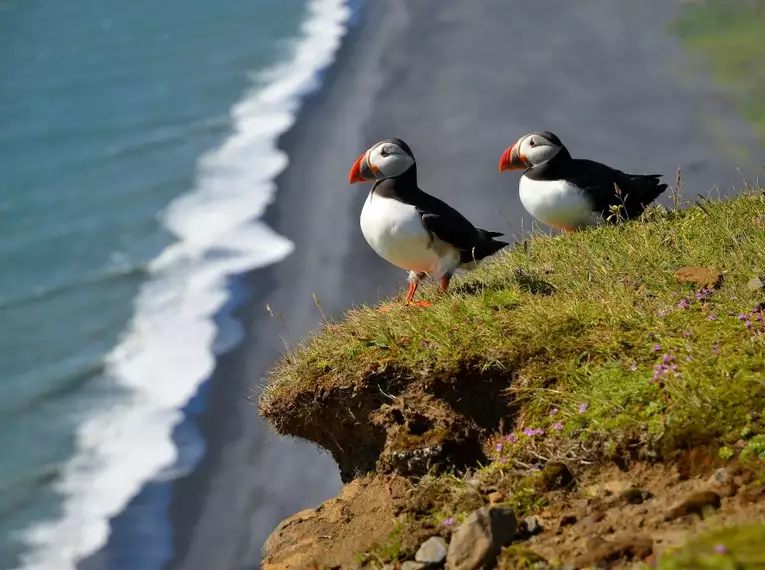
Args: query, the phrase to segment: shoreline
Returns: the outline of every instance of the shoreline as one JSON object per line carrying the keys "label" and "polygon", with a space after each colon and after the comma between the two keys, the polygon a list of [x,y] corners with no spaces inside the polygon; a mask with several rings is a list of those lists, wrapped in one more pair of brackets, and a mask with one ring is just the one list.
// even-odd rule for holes
{"label": "shoreline", "polygon": [[[277,438],[243,398],[284,349],[280,333],[290,345],[321,321],[311,295],[316,292],[327,315],[338,315],[351,304],[374,301],[380,293],[390,293],[404,282],[404,273],[378,260],[361,238],[356,218],[367,192],[347,187],[347,167],[372,141],[397,135],[410,142],[421,165],[422,186],[457,206],[478,225],[512,234],[521,230],[519,205],[512,177],[496,177],[495,164],[500,152],[524,131],[567,124],[573,149],[629,170],[633,165],[658,163],[670,183],[674,172],[666,168],[672,160],[684,162],[691,180],[725,180],[723,161],[712,162],[717,147],[699,129],[681,158],[662,154],[674,145],[665,139],[659,149],[602,136],[587,140],[588,124],[602,116],[604,96],[586,106],[581,117],[562,116],[555,107],[571,108],[571,95],[545,92],[546,81],[532,81],[543,94],[540,98],[521,78],[533,76],[534,56],[517,70],[519,82],[497,77],[493,71],[528,27],[523,18],[508,18],[513,10],[494,1],[493,17],[510,23],[510,32],[498,37],[499,23],[482,22],[485,16],[462,13],[462,7],[410,6],[393,1],[363,7],[359,21],[350,27],[333,64],[323,73],[321,89],[305,98],[294,126],[279,139],[278,147],[289,153],[290,165],[276,180],[278,192],[261,220],[295,243],[295,250],[286,260],[238,278],[248,295],[234,314],[247,328],[245,340],[236,349],[220,357],[210,383],[204,411],[196,422],[206,442],[207,453],[193,473],[174,482],[169,512],[174,538],[174,556],[166,568],[192,570],[214,567],[243,568],[258,567],[260,543],[281,519],[332,496],[340,487],[336,466],[328,456],[318,454],[309,444]],[[647,114],[624,118],[607,109],[617,119],[614,134],[636,128],[635,141],[650,142],[652,129],[660,130],[668,118],[660,116],[641,128]],[[466,45],[483,27],[499,48],[482,55],[480,45]],[[457,36],[444,50],[429,41],[448,28]],[[522,118],[513,115],[507,100],[532,102]],[[683,115],[682,137],[696,131],[691,113]],[[284,316],[287,330],[265,313],[265,304]],[[570,46],[556,46],[548,60],[564,57]],[[633,6],[638,16],[637,29],[652,17]],[[525,7],[540,19],[549,7]],[[488,86],[479,92],[458,88],[470,83]],[[480,187],[481,200],[464,195]],[[439,170],[439,164],[455,164],[463,168]],[[657,103],[640,104],[644,114]],[[558,94],[569,103],[554,105]],[[568,79],[583,72],[575,66]],[[551,82],[562,89],[565,79]],[[313,487],[310,497],[299,493]],[[581,89],[586,77],[573,85]]]}

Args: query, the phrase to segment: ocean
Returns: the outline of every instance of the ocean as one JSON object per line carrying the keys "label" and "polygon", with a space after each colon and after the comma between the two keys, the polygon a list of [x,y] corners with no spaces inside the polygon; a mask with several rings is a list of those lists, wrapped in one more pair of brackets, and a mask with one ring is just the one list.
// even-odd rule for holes
{"label": "ocean", "polygon": [[[29,0],[0,0],[0,380],[3,389],[0,417],[0,569],[68,570],[112,540],[126,540],[108,524],[148,482],[171,480],[191,470],[205,451],[193,424],[193,413],[204,406],[204,387],[218,356],[238,345],[243,328],[230,314],[239,297],[235,275],[282,260],[294,246],[257,220],[274,196],[273,178],[287,166],[287,156],[276,148],[276,141],[293,123],[303,97],[320,85],[322,71],[331,62],[352,11],[343,0],[234,0],[224,3],[170,0],[163,2],[44,2]],[[164,502],[158,505],[151,532],[134,532],[143,569],[161,568],[171,555]]]}

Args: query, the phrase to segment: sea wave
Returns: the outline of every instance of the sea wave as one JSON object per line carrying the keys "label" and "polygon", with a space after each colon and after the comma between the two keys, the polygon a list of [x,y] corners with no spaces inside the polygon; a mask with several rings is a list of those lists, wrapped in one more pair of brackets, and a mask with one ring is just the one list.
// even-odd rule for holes
{"label": "sea wave", "polygon": [[195,188],[171,203],[162,220],[177,240],[148,265],[148,277],[136,298],[134,315],[118,346],[106,358],[106,374],[125,390],[128,396],[101,408],[82,422],[77,433],[77,453],[65,467],[55,487],[65,497],[60,517],[34,526],[22,535],[29,548],[21,567],[27,570],[75,570],[76,562],[98,550],[109,538],[109,519],[119,513],[146,482],[167,475],[179,456],[172,439],[173,428],[183,420],[181,409],[212,374],[216,356],[242,341],[240,325],[230,318],[213,321],[232,295],[228,283],[231,276],[280,261],[292,251],[294,245],[258,220],[275,195],[274,178],[287,166],[288,156],[276,147],[279,136],[293,125],[303,97],[320,86],[321,73],[334,59],[352,11],[345,0],[311,0],[290,60],[257,79],[266,85],[247,94],[232,110],[233,133],[220,147],[200,157]]}

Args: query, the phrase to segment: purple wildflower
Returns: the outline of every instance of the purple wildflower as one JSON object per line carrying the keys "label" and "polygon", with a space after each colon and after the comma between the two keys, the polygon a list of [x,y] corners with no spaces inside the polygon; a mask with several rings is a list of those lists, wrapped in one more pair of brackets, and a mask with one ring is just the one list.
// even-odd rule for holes
{"label": "purple wildflower", "polygon": [[698,301],[702,301],[709,297],[712,293],[712,290],[706,287],[701,288],[703,289],[698,290],[695,294],[696,298]]}
{"label": "purple wildflower", "polygon": [[662,346],[659,344],[657,344],[653,346],[652,349],[654,352],[658,352],[662,350]]}
{"label": "purple wildflower", "polygon": [[586,402],[584,403],[582,403],[579,408],[579,413],[581,414],[585,413],[588,407],[588,403]]}
{"label": "purple wildflower", "polygon": [[564,428],[563,424],[561,423],[556,423],[551,427],[557,431],[562,431]]}
{"label": "purple wildflower", "polygon": [[678,302],[677,307],[681,309],[686,309],[690,307],[690,302],[685,298],[683,298]]}
{"label": "purple wildflower", "polygon": [[455,523],[454,518],[450,517],[446,519],[445,519],[442,524],[446,526],[451,526]]}
{"label": "purple wildflower", "polygon": [[748,316],[745,314],[742,313],[737,316],[738,320],[745,321],[748,319]]}
{"label": "purple wildflower", "polygon": [[537,428],[534,432],[535,435],[544,435],[545,432],[544,431],[542,428]]}
{"label": "purple wildflower", "polygon": [[748,320],[746,320],[745,323],[745,325],[747,329],[751,329],[752,325],[752,323]]}
{"label": "purple wildflower", "polygon": [[556,415],[559,411],[558,408],[553,408],[550,412],[550,414],[548,415],[552,416]]}
{"label": "purple wildflower", "polygon": [[715,315],[712,314],[708,316],[708,320],[710,321],[714,321],[718,319],[717,318]]}
{"label": "purple wildflower", "polygon": [[503,448],[503,447],[502,443],[497,443],[496,446],[496,450],[497,452],[501,452]]}
{"label": "purple wildflower", "polygon": [[528,429],[524,429],[524,434],[529,437],[533,437],[535,434],[535,430],[530,428],[526,428]]}
{"label": "purple wildflower", "polygon": [[632,371],[636,371],[638,368],[638,364],[636,362],[631,365],[630,365],[629,369]]}
{"label": "purple wildflower", "polygon": [[507,461],[507,459],[503,457],[498,460],[498,462],[501,464],[505,464]]}
{"label": "purple wildflower", "polygon": [[693,335],[692,331],[685,331],[684,334],[685,337],[688,338],[692,336]]}
{"label": "purple wildflower", "polygon": [[512,433],[506,437],[506,440],[509,442],[517,442],[518,440],[518,438],[516,434]]}
{"label": "purple wildflower", "polygon": [[717,544],[715,547],[715,552],[718,554],[723,555],[727,553],[727,547],[723,544]]}
{"label": "purple wildflower", "polygon": [[711,349],[714,354],[718,354],[719,352],[719,344],[713,344]]}
{"label": "purple wildflower", "polygon": [[662,364],[667,364],[675,360],[675,355],[665,353],[662,358]]}

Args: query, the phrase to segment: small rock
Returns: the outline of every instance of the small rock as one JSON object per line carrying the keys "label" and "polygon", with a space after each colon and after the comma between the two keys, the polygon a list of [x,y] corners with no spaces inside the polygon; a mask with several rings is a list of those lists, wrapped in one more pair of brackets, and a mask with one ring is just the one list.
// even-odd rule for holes
{"label": "small rock", "polygon": [[548,462],[539,474],[537,484],[537,489],[541,491],[549,491],[571,487],[576,480],[569,469],[565,464],[558,462]]}
{"label": "small rock", "polygon": [[747,282],[747,288],[752,291],[756,291],[760,290],[765,289],[765,283],[761,277],[755,277]]}
{"label": "small rock", "polygon": [[494,506],[487,506],[474,511],[460,526],[452,536],[448,549],[446,566],[447,570],[478,570],[486,566],[494,565],[502,547],[507,546],[511,543],[517,528],[517,521],[514,512],[511,508]]}
{"label": "small rock", "polygon": [[709,267],[684,267],[677,270],[674,275],[676,279],[679,283],[687,283],[702,287],[707,287],[711,289],[718,287],[721,283],[723,278],[723,274],[715,268]]}
{"label": "small rock", "polygon": [[591,485],[585,488],[584,491],[587,496],[594,497],[608,497],[614,495],[619,496],[633,488],[632,482],[619,480],[614,480],[599,484]]}
{"label": "small rock", "polygon": [[401,570],[421,570],[426,569],[427,565],[423,563],[414,561],[405,561],[401,566]]}
{"label": "small rock", "polygon": [[420,563],[436,565],[440,564],[446,559],[448,546],[445,540],[440,537],[431,537],[420,546],[415,556],[415,560]]}
{"label": "small rock", "polygon": [[585,554],[579,557],[574,564],[577,567],[582,567],[607,565],[612,562],[623,560],[643,560],[653,553],[653,543],[650,538],[642,537],[635,537],[633,538],[624,538],[608,542],[602,541],[598,543],[594,542]]}
{"label": "small rock", "polygon": [[664,517],[664,521],[669,521],[693,514],[703,517],[704,511],[708,509],[720,509],[721,498],[718,493],[711,491],[700,491],[689,496],[679,504],[671,509]]}
{"label": "small rock", "polygon": [[505,500],[505,496],[503,493],[499,492],[492,492],[488,496],[490,504],[493,505],[503,502]]}
{"label": "small rock", "polygon": [[708,483],[712,484],[719,483],[724,483],[728,482],[731,478],[728,468],[718,468],[709,479]]}
{"label": "small rock", "polygon": [[520,524],[515,539],[525,539],[540,533],[544,530],[537,517],[531,516],[523,520]]}
{"label": "small rock", "polygon": [[572,513],[567,513],[562,516],[559,522],[559,526],[562,527],[571,525],[575,524],[578,520],[577,516]]}
{"label": "small rock", "polygon": [[645,501],[653,497],[653,495],[649,492],[645,490],[637,488],[632,488],[627,490],[620,494],[620,500],[625,503],[634,505],[641,504]]}

